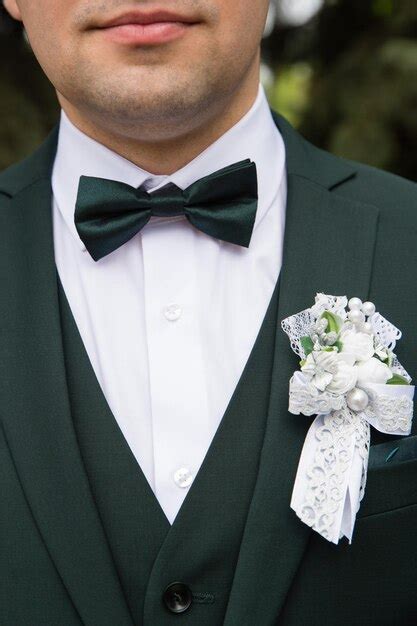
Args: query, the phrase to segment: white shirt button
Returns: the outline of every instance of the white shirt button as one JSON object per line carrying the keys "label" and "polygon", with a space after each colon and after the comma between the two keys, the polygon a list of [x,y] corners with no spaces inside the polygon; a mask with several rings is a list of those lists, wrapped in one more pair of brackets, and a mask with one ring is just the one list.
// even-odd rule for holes
{"label": "white shirt button", "polygon": [[172,303],[164,307],[164,315],[166,319],[170,321],[174,321],[178,320],[181,316],[182,312],[182,308],[177,304],[176,303]]}
{"label": "white shirt button", "polygon": [[179,487],[184,488],[188,487],[192,483],[193,477],[189,469],[185,467],[180,467],[174,474],[174,481]]}

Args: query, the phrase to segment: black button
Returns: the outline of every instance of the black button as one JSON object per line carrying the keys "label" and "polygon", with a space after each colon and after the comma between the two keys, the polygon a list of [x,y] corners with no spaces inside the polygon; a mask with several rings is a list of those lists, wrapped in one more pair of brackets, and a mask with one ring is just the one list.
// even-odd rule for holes
{"label": "black button", "polygon": [[174,582],[169,585],[166,588],[163,595],[163,600],[168,610],[174,613],[181,613],[187,610],[190,606],[192,602],[192,594],[190,588],[185,584],[181,582]]}

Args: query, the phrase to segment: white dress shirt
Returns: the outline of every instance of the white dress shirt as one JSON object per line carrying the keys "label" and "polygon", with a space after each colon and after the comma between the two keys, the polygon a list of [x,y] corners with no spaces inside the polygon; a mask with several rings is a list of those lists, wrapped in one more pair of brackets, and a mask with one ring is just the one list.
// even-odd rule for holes
{"label": "white dress shirt", "polygon": [[[264,91],[260,84],[256,102],[239,122],[188,164],[170,176],[156,176],[140,168],[86,135],[73,125],[62,110],[57,151],[52,175],[54,242],[56,264],[63,287],[95,374],[109,406],[130,448],[168,519],[172,523],[200,467],[245,366],[266,312],[281,266],[286,199],[285,152],[283,141],[272,118]],[[254,229],[249,249],[217,240],[197,230],[182,216],[170,218],[154,217],[134,238],[96,263],[90,256],[74,227],[74,215],[79,177],[84,175],[113,179],[152,192],[171,181],[183,189],[202,177],[247,157],[257,165],[259,201]]]}

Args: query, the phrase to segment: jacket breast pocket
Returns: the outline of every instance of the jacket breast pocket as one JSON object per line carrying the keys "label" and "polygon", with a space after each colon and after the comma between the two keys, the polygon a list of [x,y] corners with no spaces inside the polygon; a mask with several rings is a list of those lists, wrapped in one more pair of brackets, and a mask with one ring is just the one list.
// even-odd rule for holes
{"label": "jacket breast pocket", "polygon": [[417,504],[417,435],[413,435],[370,446],[367,479],[364,497],[357,515],[358,518]]}
{"label": "jacket breast pocket", "polygon": [[417,435],[412,435],[408,436],[402,437],[396,439],[392,438],[389,440],[382,443],[370,446],[368,465],[368,469],[372,469],[389,464],[391,466],[403,461],[410,460],[417,458]]}

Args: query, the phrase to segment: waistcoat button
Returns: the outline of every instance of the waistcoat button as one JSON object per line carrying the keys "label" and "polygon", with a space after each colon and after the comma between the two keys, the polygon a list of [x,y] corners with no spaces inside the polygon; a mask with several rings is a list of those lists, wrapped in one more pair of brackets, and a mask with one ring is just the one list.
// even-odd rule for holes
{"label": "waistcoat button", "polygon": [[163,594],[163,600],[168,610],[174,613],[181,613],[186,611],[190,606],[192,602],[192,596],[190,588],[185,584],[181,582],[174,582],[167,586]]}

